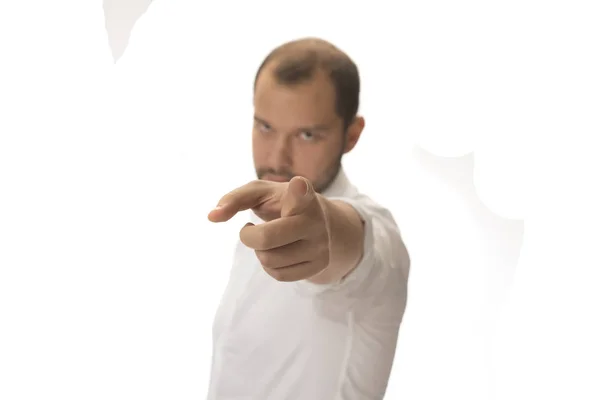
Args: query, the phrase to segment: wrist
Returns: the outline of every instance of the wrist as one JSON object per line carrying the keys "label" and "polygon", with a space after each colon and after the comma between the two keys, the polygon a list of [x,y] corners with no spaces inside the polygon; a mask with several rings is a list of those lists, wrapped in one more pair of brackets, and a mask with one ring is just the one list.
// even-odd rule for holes
{"label": "wrist", "polygon": [[359,214],[351,205],[339,200],[329,200],[319,195],[319,201],[322,207],[327,226],[329,243],[329,263],[327,268],[309,280],[315,283],[325,284],[339,281],[351,272],[357,266],[363,255],[364,239],[364,224]]}

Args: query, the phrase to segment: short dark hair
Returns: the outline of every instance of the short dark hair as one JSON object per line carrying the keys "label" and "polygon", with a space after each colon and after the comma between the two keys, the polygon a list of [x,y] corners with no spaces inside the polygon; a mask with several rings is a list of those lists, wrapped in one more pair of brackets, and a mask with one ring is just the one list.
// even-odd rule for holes
{"label": "short dark hair", "polygon": [[305,82],[313,78],[317,70],[326,73],[333,84],[336,94],[335,110],[344,122],[344,132],[355,118],[359,109],[360,81],[358,68],[351,58],[345,53],[329,42],[316,38],[305,38],[282,44],[269,53],[260,66],[256,74],[254,85],[255,89],[260,73],[269,62],[275,62],[274,74],[280,83],[292,85]]}

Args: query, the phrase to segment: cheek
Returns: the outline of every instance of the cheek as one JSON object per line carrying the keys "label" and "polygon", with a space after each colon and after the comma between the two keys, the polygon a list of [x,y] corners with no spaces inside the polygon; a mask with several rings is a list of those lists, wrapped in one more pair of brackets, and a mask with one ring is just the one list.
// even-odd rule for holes
{"label": "cheek", "polygon": [[256,161],[264,160],[266,157],[268,153],[268,148],[266,143],[261,139],[259,135],[255,134],[253,134],[252,139],[252,148],[253,156]]}
{"label": "cheek", "polygon": [[294,164],[296,172],[312,180],[317,179],[330,164],[333,157],[330,149],[326,146],[299,146],[294,153]]}

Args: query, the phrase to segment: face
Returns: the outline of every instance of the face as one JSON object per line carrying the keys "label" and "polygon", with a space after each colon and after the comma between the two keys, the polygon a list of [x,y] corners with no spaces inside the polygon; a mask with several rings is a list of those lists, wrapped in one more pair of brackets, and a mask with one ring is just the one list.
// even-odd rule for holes
{"label": "face", "polygon": [[261,72],[256,84],[254,100],[255,114],[253,132],[253,156],[257,177],[266,180],[286,182],[295,176],[303,176],[311,181],[317,192],[321,192],[329,186],[340,169],[342,156],[354,147],[364,126],[364,120],[359,118],[344,132],[343,122],[335,110],[335,90],[329,78],[323,74],[318,74],[306,83],[288,86],[279,84],[270,69],[266,68]]}

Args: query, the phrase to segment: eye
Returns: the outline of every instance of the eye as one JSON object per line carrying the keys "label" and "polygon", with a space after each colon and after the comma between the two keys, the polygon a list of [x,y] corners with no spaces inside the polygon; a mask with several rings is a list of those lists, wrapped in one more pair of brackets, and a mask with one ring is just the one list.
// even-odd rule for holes
{"label": "eye", "polygon": [[258,130],[262,133],[268,133],[271,131],[271,127],[267,124],[263,123],[257,123],[256,125]]}
{"label": "eye", "polygon": [[308,141],[313,141],[317,139],[315,135],[312,132],[308,131],[302,131],[304,132],[300,132],[300,136],[303,140]]}

